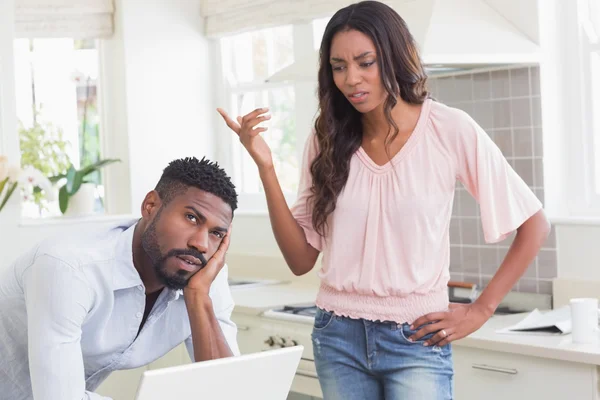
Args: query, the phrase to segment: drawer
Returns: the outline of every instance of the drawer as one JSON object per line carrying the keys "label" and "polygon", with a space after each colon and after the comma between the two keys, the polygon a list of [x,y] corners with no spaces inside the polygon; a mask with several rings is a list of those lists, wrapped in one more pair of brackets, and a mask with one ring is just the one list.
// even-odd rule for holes
{"label": "drawer", "polygon": [[269,331],[260,323],[260,319],[256,317],[252,318],[249,318],[245,316],[238,316],[234,314],[231,319],[236,323],[238,329],[237,340],[241,354],[249,354],[263,351],[269,348],[264,342],[269,335]]}
{"label": "drawer", "polygon": [[322,398],[323,396],[319,383],[314,364],[314,362],[303,359],[300,362],[292,384],[291,391],[304,394],[304,395]]}
{"label": "drawer", "polygon": [[232,320],[238,325],[238,342],[242,354],[280,347],[274,344],[272,348],[267,342],[272,338],[279,343],[283,341],[289,343],[293,341],[297,344],[304,346],[302,358],[310,361],[314,360],[311,335],[312,331],[312,325],[302,324],[254,316],[240,315],[233,313]]}
{"label": "drawer", "polygon": [[464,347],[456,345],[452,347],[455,372],[455,398],[461,400],[479,400],[484,398],[488,400],[527,400],[531,399],[560,400],[597,400],[596,370],[595,366],[562,361]]}

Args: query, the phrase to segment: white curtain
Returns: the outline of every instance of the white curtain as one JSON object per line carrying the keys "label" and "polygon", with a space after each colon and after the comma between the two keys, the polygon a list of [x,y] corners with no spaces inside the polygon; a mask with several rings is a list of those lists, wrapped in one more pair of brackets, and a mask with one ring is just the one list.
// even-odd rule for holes
{"label": "white curtain", "polygon": [[114,8],[112,0],[15,0],[15,37],[26,38],[59,37],[71,37],[80,39],[91,38],[105,38],[113,35],[113,18]]}
{"label": "white curtain", "polygon": [[[348,0],[202,0],[201,11],[205,21],[205,34],[209,37],[217,37],[252,30],[313,20],[313,19],[333,15],[338,9],[358,1]],[[392,5],[396,2],[405,0],[387,0],[381,1]]]}

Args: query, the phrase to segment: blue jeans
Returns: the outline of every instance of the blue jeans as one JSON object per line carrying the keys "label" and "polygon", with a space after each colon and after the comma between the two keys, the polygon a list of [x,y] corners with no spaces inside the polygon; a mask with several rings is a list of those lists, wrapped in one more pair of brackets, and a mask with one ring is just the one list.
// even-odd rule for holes
{"label": "blue jeans", "polygon": [[444,400],[453,399],[453,366],[451,345],[426,347],[421,344],[434,334],[429,334],[415,342],[410,342],[406,339],[416,331],[409,330],[409,325],[390,322],[376,322],[360,319],[350,319],[319,309],[316,314],[312,337],[316,369],[325,400]]}

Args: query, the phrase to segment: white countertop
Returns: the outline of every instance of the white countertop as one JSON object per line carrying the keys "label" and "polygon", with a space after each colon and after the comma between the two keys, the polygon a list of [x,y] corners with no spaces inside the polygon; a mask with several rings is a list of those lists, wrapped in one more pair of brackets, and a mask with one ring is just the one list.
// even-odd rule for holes
{"label": "white countertop", "polygon": [[286,305],[303,304],[307,304],[314,303],[318,292],[318,288],[302,286],[286,283],[283,284],[262,286],[250,288],[232,288],[232,294],[235,304],[235,312],[243,314],[254,315],[259,315],[268,310]]}
{"label": "white countertop", "polygon": [[[571,335],[513,334],[503,334],[495,333],[498,329],[513,325],[520,320],[524,318],[526,314],[514,314],[512,315],[495,315],[486,322],[482,328],[463,339],[453,342],[453,346],[461,346],[560,360],[596,365],[600,365],[600,333],[598,339],[598,343],[588,345],[572,344]],[[266,311],[286,305],[301,304],[309,304],[315,301],[318,289],[288,284],[249,288],[242,288],[231,290],[236,305],[235,312],[250,315],[261,315]],[[306,323],[307,317],[302,317],[297,321]],[[267,312],[266,317],[271,316]]]}
{"label": "white countertop", "polygon": [[499,329],[513,325],[524,318],[527,314],[520,314],[493,316],[477,331],[467,337],[455,342],[454,345],[512,353],[589,364],[600,365],[600,333],[596,344],[572,344],[571,334],[563,335],[533,334],[506,334],[495,333]]}

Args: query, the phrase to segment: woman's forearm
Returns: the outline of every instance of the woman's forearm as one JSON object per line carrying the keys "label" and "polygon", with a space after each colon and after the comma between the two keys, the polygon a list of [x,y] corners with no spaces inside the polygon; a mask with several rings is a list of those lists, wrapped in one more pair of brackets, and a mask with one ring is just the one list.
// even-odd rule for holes
{"label": "woman's forearm", "polygon": [[288,206],[273,167],[259,170],[266,196],[270,220],[273,232],[279,247],[289,267],[294,274],[299,276],[307,273],[313,268],[320,252],[310,245],[303,230],[293,216]]}
{"label": "woman's forearm", "polygon": [[535,258],[550,232],[550,225],[543,210],[540,210],[521,225],[518,229],[514,240],[502,263],[492,279],[479,297],[476,302],[485,307],[489,312],[491,316],[502,300],[517,282]]}

